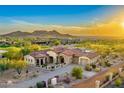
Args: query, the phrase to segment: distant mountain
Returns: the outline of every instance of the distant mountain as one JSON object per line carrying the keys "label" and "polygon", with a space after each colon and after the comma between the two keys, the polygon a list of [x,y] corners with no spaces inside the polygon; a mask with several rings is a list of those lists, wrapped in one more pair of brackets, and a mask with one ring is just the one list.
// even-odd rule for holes
{"label": "distant mountain", "polygon": [[29,37],[33,37],[46,38],[73,38],[77,36],[73,36],[68,34],[62,34],[56,31],[57,30],[49,31],[41,30],[37,30],[33,32],[32,33],[19,31],[12,32],[7,34],[2,35],[0,36],[9,37],[17,37],[22,38]]}
{"label": "distant mountain", "polygon": [[31,34],[27,32],[16,31],[14,32],[13,32],[6,34],[0,36],[9,37],[24,37],[29,35]]}

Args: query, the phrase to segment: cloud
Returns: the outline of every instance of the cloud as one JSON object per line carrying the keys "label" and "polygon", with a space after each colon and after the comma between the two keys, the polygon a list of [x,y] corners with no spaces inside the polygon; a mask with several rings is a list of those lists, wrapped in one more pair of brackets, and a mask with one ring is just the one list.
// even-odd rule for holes
{"label": "cloud", "polygon": [[1,27],[0,25],[0,29],[1,33],[0,34],[2,33],[6,33],[16,31],[18,30],[22,31],[31,32],[35,30],[45,30],[49,31],[54,30],[58,30],[56,31],[66,34],[64,33],[69,34],[73,34],[74,33],[75,35],[75,30],[78,34],[79,33],[83,30],[88,28],[87,27],[75,26],[68,26],[62,25],[50,24],[46,24],[34,23],[23,20],[18,20],[10,18],[9,22],[10,20],[9,24],[5,24],[4,26],[4,23]]}
{"label": "cloud", "polygon": [[12,20],[10,21],[14,24],[23,25],[32,25],[30,26],[35,25],[35,24],[25,21],[21,20],[20,20]]}
{"label": "cloud", "polygon": [[21,20],[11,20],[12,24],[18,26],[16,25],[20,26],[18,25],[26,27],[26,25],[29,29],[31,27],[29,26],[38,27],[46,28],[50,28],[53,29],[51,28],[56,29],[80,29],[78,30],[89,29],[86,27],[75,26],[71,26],[57,25],[52,24],[48,25],[46,24],[32,23],[27,21]]}
{"label": "cloud", "polygon": [[[114,36],[118,35],[119,36],[124,35],[124,27],[123,30],[120,26],[119,22],[118,22],[115,20],[110,20],[106,22],[96,22],[95,26],[94,24],[93,24],[89,26],[78,26],[64,25],[48,24],[33,23],[28,21],[22,20],[11,19],[9,24],[3,25],[0,26],[0,34],[5,33],[16,31],[21,30],[19,31],[30,32],[37,30],[48,30],[46,31],[56,30],[61,33],[75,35],[81,36],[82,35],[87,35],[91,36],[89,35],[93,36],[91,35],[100,36]],[[97,18],[96,20],[98,20]]]}

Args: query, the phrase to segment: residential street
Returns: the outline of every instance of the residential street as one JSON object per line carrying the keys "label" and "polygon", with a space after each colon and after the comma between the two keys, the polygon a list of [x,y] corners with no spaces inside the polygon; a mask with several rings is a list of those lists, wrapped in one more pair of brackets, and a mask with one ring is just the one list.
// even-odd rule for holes
{"label": "residential street", "polygon": [[[37,82],[44,81],[46,81],[50,78],[54,77],[54,76],[63,74],[67,72],[69,72],[67,73],[71,72],[72,68],[76,66],[80,66],[78,65],[68,65],[68,66],[58,69],[54,71],[52,71],[48,73],[39,75],[38,77],[28,80],[23,81],[18,83],[19,84],[14,84],[7,87],[16,88],[27,88],[31,86],[35,86]],[[83,71],[83,75],[87,77],[91,77],[92,76],[96,74],[93,72]]]}

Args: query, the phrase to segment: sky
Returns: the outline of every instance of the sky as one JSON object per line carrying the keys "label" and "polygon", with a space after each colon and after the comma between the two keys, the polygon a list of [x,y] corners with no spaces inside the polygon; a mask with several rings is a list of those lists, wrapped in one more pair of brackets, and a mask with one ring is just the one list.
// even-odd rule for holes
{"label": "sky", "polygon": [[[35,30],[48,30],[48,31],[52,30],[56,30],[62,33],[67,33],[74,35],[96,35],[100,33],[96,30],[102,29],[98,27],[95,27],[99,25],[101,26],[108,24],[110,25],[113,20],[114,19],[116,23],[118,19],[119,19],[119,23],[122,18],[123,17],[120,17],[121,14],[124,9],[124,6],[110,6],[104,5],[106,6],[100,5],[92,5],[94,6],[88,5],[62,5],[45,5],[38,6],[34,5],[25,5],[17,6],[19,5],[13,6],[15,5],[7,6],[2,6],[1,4],[0,9],[0,34],[3,34],[19,30],[20,31],[24,31],[31,32]],[[112,29],[114,24],[115,25],[115,23],[113,24],[112,25]],[[90,31],[91,28],[94,31]],[[115,29],[117,25],[113,28]],[[109,32],[104,32],[106,33],[105,35]],[[124,23],[123,21],[122,24]]]}

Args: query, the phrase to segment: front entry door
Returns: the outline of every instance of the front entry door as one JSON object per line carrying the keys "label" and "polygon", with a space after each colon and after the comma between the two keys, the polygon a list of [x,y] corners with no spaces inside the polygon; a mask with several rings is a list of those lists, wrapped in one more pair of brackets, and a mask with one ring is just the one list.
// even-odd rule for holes
{"label": "front entry door", "polygon": [[36,66],[39,66],[39,59],[37,59],[36,62]]}
{"label": "front entry door", "polygon": [[43,65],[43,59],[40,60],[41,65]]}
{"label": "front entry door", "polygon": [[53,57],[50,56],[49,59],[51,64],[52,62],[53,64]]}

